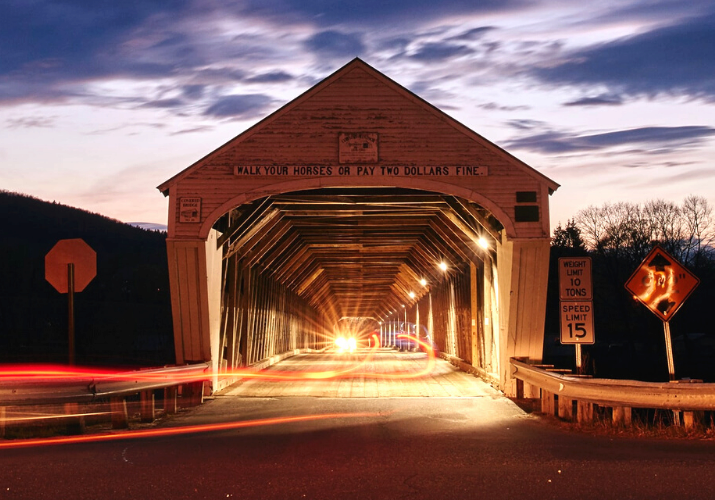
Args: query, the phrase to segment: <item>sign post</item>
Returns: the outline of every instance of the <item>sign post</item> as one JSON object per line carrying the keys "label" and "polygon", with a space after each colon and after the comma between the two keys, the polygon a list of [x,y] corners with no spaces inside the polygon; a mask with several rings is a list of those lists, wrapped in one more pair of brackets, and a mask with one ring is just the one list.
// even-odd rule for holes
{"label": "sign post", "polygon": [[581,344],[591,344],[595,342],[593,307],[591,261],[591,257],[564,257],[559,259],[560,318],[561,332],[560,340],[562,344],[575,344],[575,349],[577,373],[582,374],[582,359]]}
{"label": "sign post", "polygon": [[96,275],[96,253],[83,239],[66,239],[58,241],[45,257],[45,278],[59,293],[68,293],[68,358],[70,366],[75,364],[75,331],[74,308],[74,294],[83,290]]}
{"label": "sign post", "polygon": [[699,279],[662,248],[656,245],[647,255],[625,284],[626,289],[640,302],[663,321],[667,361],[670,381],[675,381],[675,375],[671,336],[669,322],[685,301],[699,284]]}

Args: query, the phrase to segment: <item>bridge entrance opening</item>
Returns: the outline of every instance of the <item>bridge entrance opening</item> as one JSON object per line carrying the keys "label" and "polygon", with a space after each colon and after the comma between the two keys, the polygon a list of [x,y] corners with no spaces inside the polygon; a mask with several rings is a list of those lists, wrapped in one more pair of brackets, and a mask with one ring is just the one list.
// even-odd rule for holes
{"label": "bridge entrance opening", "polygon": [[[294,101],[158,187],[170,197],[168,248],[177,362],[211,361],[216,373],[242,366],[253,366],[273,357],[301,349],[334,348],[340,336],[368,348],[374,333],[383,345],[411,349],[398,334],[407,333],[464,362],[509,394],[516,390],[509,371],[509,356],[541,359],[549,244],[548,197],[558,185],[422,100],[357,58]],[[213,389],[221,387],[218,375]]]}

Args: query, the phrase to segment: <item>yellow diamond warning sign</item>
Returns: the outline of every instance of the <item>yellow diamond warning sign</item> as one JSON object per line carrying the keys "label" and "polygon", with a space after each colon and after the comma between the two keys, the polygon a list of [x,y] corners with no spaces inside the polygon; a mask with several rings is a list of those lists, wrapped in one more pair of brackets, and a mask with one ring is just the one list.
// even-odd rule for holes
{"label": "yellow diamond warning sign", "polygon": [[699,279],[660,247],[656,246],[650,252],[626,283],[625,287],[633,296],[647,307],[663,321],[669,321],[692,292],[699,285]]}

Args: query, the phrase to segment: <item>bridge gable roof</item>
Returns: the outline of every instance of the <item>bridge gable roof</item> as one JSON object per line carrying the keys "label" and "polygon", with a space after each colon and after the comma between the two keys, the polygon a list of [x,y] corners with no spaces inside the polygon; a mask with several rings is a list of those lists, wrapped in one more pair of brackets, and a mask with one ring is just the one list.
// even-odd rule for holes
{"label": "bridge gable roof", "polygon": [[279,165],[309,165],[338,164],[338,132],[377,132],[380,136],[380,164],[420,165],[458,164],[471,157],[474,164],[487,163],[493,168],[509,169],[509,176],[524,176],[547,188],[549,193],[559,188],[558,184],[378,71],[357,57],[295,99],[163,183],[157,188],[167,196],[170,187],[189,177],[201,177],[204,170],[208,175],[213,167],[233,168],[232,164]]}

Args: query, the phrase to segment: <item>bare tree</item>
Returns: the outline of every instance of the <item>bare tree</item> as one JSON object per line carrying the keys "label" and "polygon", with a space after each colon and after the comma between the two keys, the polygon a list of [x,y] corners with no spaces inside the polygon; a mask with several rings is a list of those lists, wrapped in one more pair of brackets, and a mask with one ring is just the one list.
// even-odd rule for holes
{"label": "bare tree", "polygon": [[587,247],[592,250],[599,250],[599,242],[606,236],[606,225],[605,218],[603,214],[604,208],[592,205],[578,212],[575,219],[576,224],[580,231],[581,235],[585,242]]}
{"label": "bare tree", "polygon": [[696,266],[714,253],[715,235],[715,219],[712,208],[704,197],[692,195],[686,198],[680,206],[673,202],[659,199],[640,204],[625,202],[607,203],[600,207],[591,206],[578,212],[575,220],[588,249],[602,255],[608,255],[630,261],[640,261],[656,243],[660,244],[670,253],[683,262]]}
{"label": "bare tree", "polygon": [[712,254],[715,241],[715,219],[713,216],[713,210],[704,197],[691,195],[685,198],[681,209],[683,214],[684,222],[687,232],[684,238],[685,255],[683,260],[687,262],[692,262],[695,267],[699,265],[708,252]]}
{"label": "bare tree", "polygon": [[684,226],[683,213],[679,206],[672,202],[659,199],[644,203],[643,209],[650,225],[649,243],[654,242],[658,242],[671,254],[680,260],[683,260],[683,248]]}

